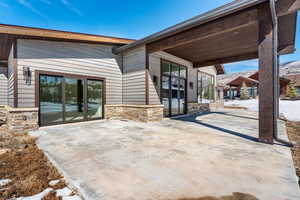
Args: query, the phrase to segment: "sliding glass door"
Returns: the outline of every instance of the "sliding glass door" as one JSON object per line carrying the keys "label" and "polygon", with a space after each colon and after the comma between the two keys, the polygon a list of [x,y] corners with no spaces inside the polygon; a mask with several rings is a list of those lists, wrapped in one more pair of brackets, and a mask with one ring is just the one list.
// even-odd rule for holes
{"label": "sliding glass door", "polygon": [[57,75],[39,74],[39,94],[40,116],[40,124],[41,126],[58,124],[90,120],[103,118],[103,80],[91,79],[83,77],[77,78],[71,76],[61,75]]}
{"label": "sliding glass door", "polygon": [[64,103],[65,109],[65,120],[68,122],[84,120],[84,80],[80,79],[70,78],[65,78],[64,86],[65,100],[65,105]]}
{"label": "sliding glass door", "polygon": [[51,124],[62,123],[63,121],[63,105],[62,90],[62,86],[63,78],[58,76],[49,76],[41,75],[40,78],[40,96],[39,94],[40,100],[40,120],[42,125],[46,124],[47,123]]}
{"label": "sliding glass door", "polygon": [[166,61],[162,61],[162,74],[161,81],[162,79],[161,95],[162,103],[164,106],[164,115],[167,116],[174,116],[184,114],[186,113],[186,76],[187,72],[186,67],[180,65],[175,63],[173,63]]}
{"label": "sliding glass door", "polygon": [[94,80],[87,80],[87,103],[88,107],[87,116],[89,119],[98,118],[102,117],[103,113],[103,100],[102,102],[103,98],[102,94],[103,88],[102,81]]}

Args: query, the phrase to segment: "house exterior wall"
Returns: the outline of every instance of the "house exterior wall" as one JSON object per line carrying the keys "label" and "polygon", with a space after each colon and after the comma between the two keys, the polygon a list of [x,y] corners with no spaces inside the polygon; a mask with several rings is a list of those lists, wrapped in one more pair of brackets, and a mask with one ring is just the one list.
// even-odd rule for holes
{"label": "house exterior wall", "polygon": [[[197,69],[193,68],[193,63],[165,52],[161,51],[160,52],[156,52],[149,55],[149,103],[152,104],[161,104],[160,98],[161,82],[161,59],[165,60],[180,64],[187,67],[188,72],[187,81],[187,102],[190,103],[194,103],[198,101],[197,94],[197,74],[198,70],[213,75],[215,78],[215,86],[216,84],[216,71],[214,66],[205,67]],[[157,79],[156,85],[153,81],[153,77],[156,75]],[[190,87],[190,82],[194,83],[193,84],[193,88]]]}
{"label": "house exterior wall", "polygon": [[[17,51],[18,59],[17,57],[18,73],[18,107],[35,107],[35,70],[38,70],[70,74],[90,76],[106,78],[106,104],[122,104],[122,74],[121,70],[120,57],[112,54],[113,45],[90,44],[80,43],[45,41],[33,40],[17,40]],[[31,77],[31,84],[26,84],[23,74],[23,67],[30,67],[32,77]]]}
{"label": "house exterior wall", "polygon": [[146,88],[145,78],[146,58],[146,50],[145,46],[140,46],[142,47],[135,48],[131,50],[127,51],[123,54],[123,61],[122,59],[123,67],[123,104],[129,104],[140,105],[145,104],[146,96],[145,98]]}
{"label": "house exterior wall", "polygon": [[8,60],[8,65],[7,80],[8,78],[7,85],[7,104],[12,107],[14,107],[14,85],[16,84],[15,82],[15,78],[14,73],[15,75],[14,64],[14,44],[11,48]]}
{"label": "house exterior wall", "polygon": [[8,84],[7,73],[5,73],[5,68],[7,67],[3,68],[5,67],[0,67],[0,105],[7,105],[8,97],[7,82]]}

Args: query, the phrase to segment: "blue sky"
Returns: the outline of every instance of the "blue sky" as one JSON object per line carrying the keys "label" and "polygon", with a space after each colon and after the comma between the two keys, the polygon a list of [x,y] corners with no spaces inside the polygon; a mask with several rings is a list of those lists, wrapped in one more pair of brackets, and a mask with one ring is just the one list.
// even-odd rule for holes
{"label": "blue sky", "polygon": [[[233,0],[138,0],[46,0],[0,0],[0,23],[44,28],[78,32],[104,35],[129,38],[135,39],[139,39],[161,30],[175,24],[232,1]],[[248,61],[225,65],[227,73],[246,70],[257,69],[257,60]],[[300,59],[300,50],[294,54],[281,57],[281,62],[286,62]],[[296,48],[300,47],[300,43],[297,38]],[[297,36],[300,36],[299,26],[297,26]],[[300,17],[297,22],[300,23]]]}

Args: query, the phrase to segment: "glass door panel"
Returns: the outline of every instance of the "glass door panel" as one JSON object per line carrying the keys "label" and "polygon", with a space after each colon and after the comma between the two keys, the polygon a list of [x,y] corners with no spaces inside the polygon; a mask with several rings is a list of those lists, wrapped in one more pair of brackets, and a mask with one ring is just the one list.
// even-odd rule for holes
{"label": "glass door panel", "polygon": [[83,80],[81,79],[65,78],[65,120],[68,121],[76,121],[83,120],[84,118],[84,103],[83,92]]}
{"label": "glass door panel", "polygon": [[103,115],[103,104],[102,97],[103,87],[102,89],[103,84],[102,83],[104,82],[97,80],[87,80],[87,117],[90,118],[101,118]]}
{"label": "glass door panel", "polygon": [[185,108],[186,92],[185,87],[186,89],[185,83],[185,79],[180,79],[180,83],[179,98],[179,112],[180,114],[184,114],[185,112]]}
{"label": "glass door panel", "polygon": [[168,76],[163,76],[162,79],[162,89],[161,93],[162,97],[161,96],[162,100],[162,104],[164,105],[164,116],[169,116],[170,112],[170,77]]}
{"label": "glass door panel", "polygon": [[63,78],[58,76],[40,75],[40,92],[39,96],[40,100],[40,122],[42,126],[44,125],[48,125],[55,124],[63,122],[63,111],[62,90],[62,82]]}
{"label": "glass door panel", "polygon": [[161,97],[162,103],[164,106],[164,116],[173,116],[181,114],[184,114],[186,111],[186,77],[187,71],[186,67],[173,63],[167,61],[163,61],[162,64],[162,76]]}
{"label": "glass door panel", "polygon": [[172,115],[176,115],[179,114],[179,78],[177,77],[172,77],[171,80],[171,113]]}

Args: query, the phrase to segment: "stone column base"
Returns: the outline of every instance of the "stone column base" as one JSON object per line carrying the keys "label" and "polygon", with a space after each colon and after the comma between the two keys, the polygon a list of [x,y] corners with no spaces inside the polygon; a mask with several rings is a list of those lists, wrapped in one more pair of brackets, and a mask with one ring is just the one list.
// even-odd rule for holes
{"label": "stone column base", "polygon": [[196,114],[202,112],[210,112],[210,104],[208,103],[201,103],[203,104],[199,103],[193,102],[192,103],[188,103],[188,113],[192,114]]}
{"label": "stone column base", "polygon": [[7,106],[3,105],[0,105],[0,124],[6,123],[7,115]]}
{"label": "stone column base", "polygon": [[7,107],[7,112],[6,121],[8,128],[9,132],[21,134],[23,134],[31,130],[35,130],[38,129],[38,108],[15,108]]}
{"label": "stone column base", "polygon": [[163,105],[126,105],[120,104],[118,105],[105,105],[105,119],[112,120],[130,120],[142,122],[150,122],[161,121],[163,118]]}

